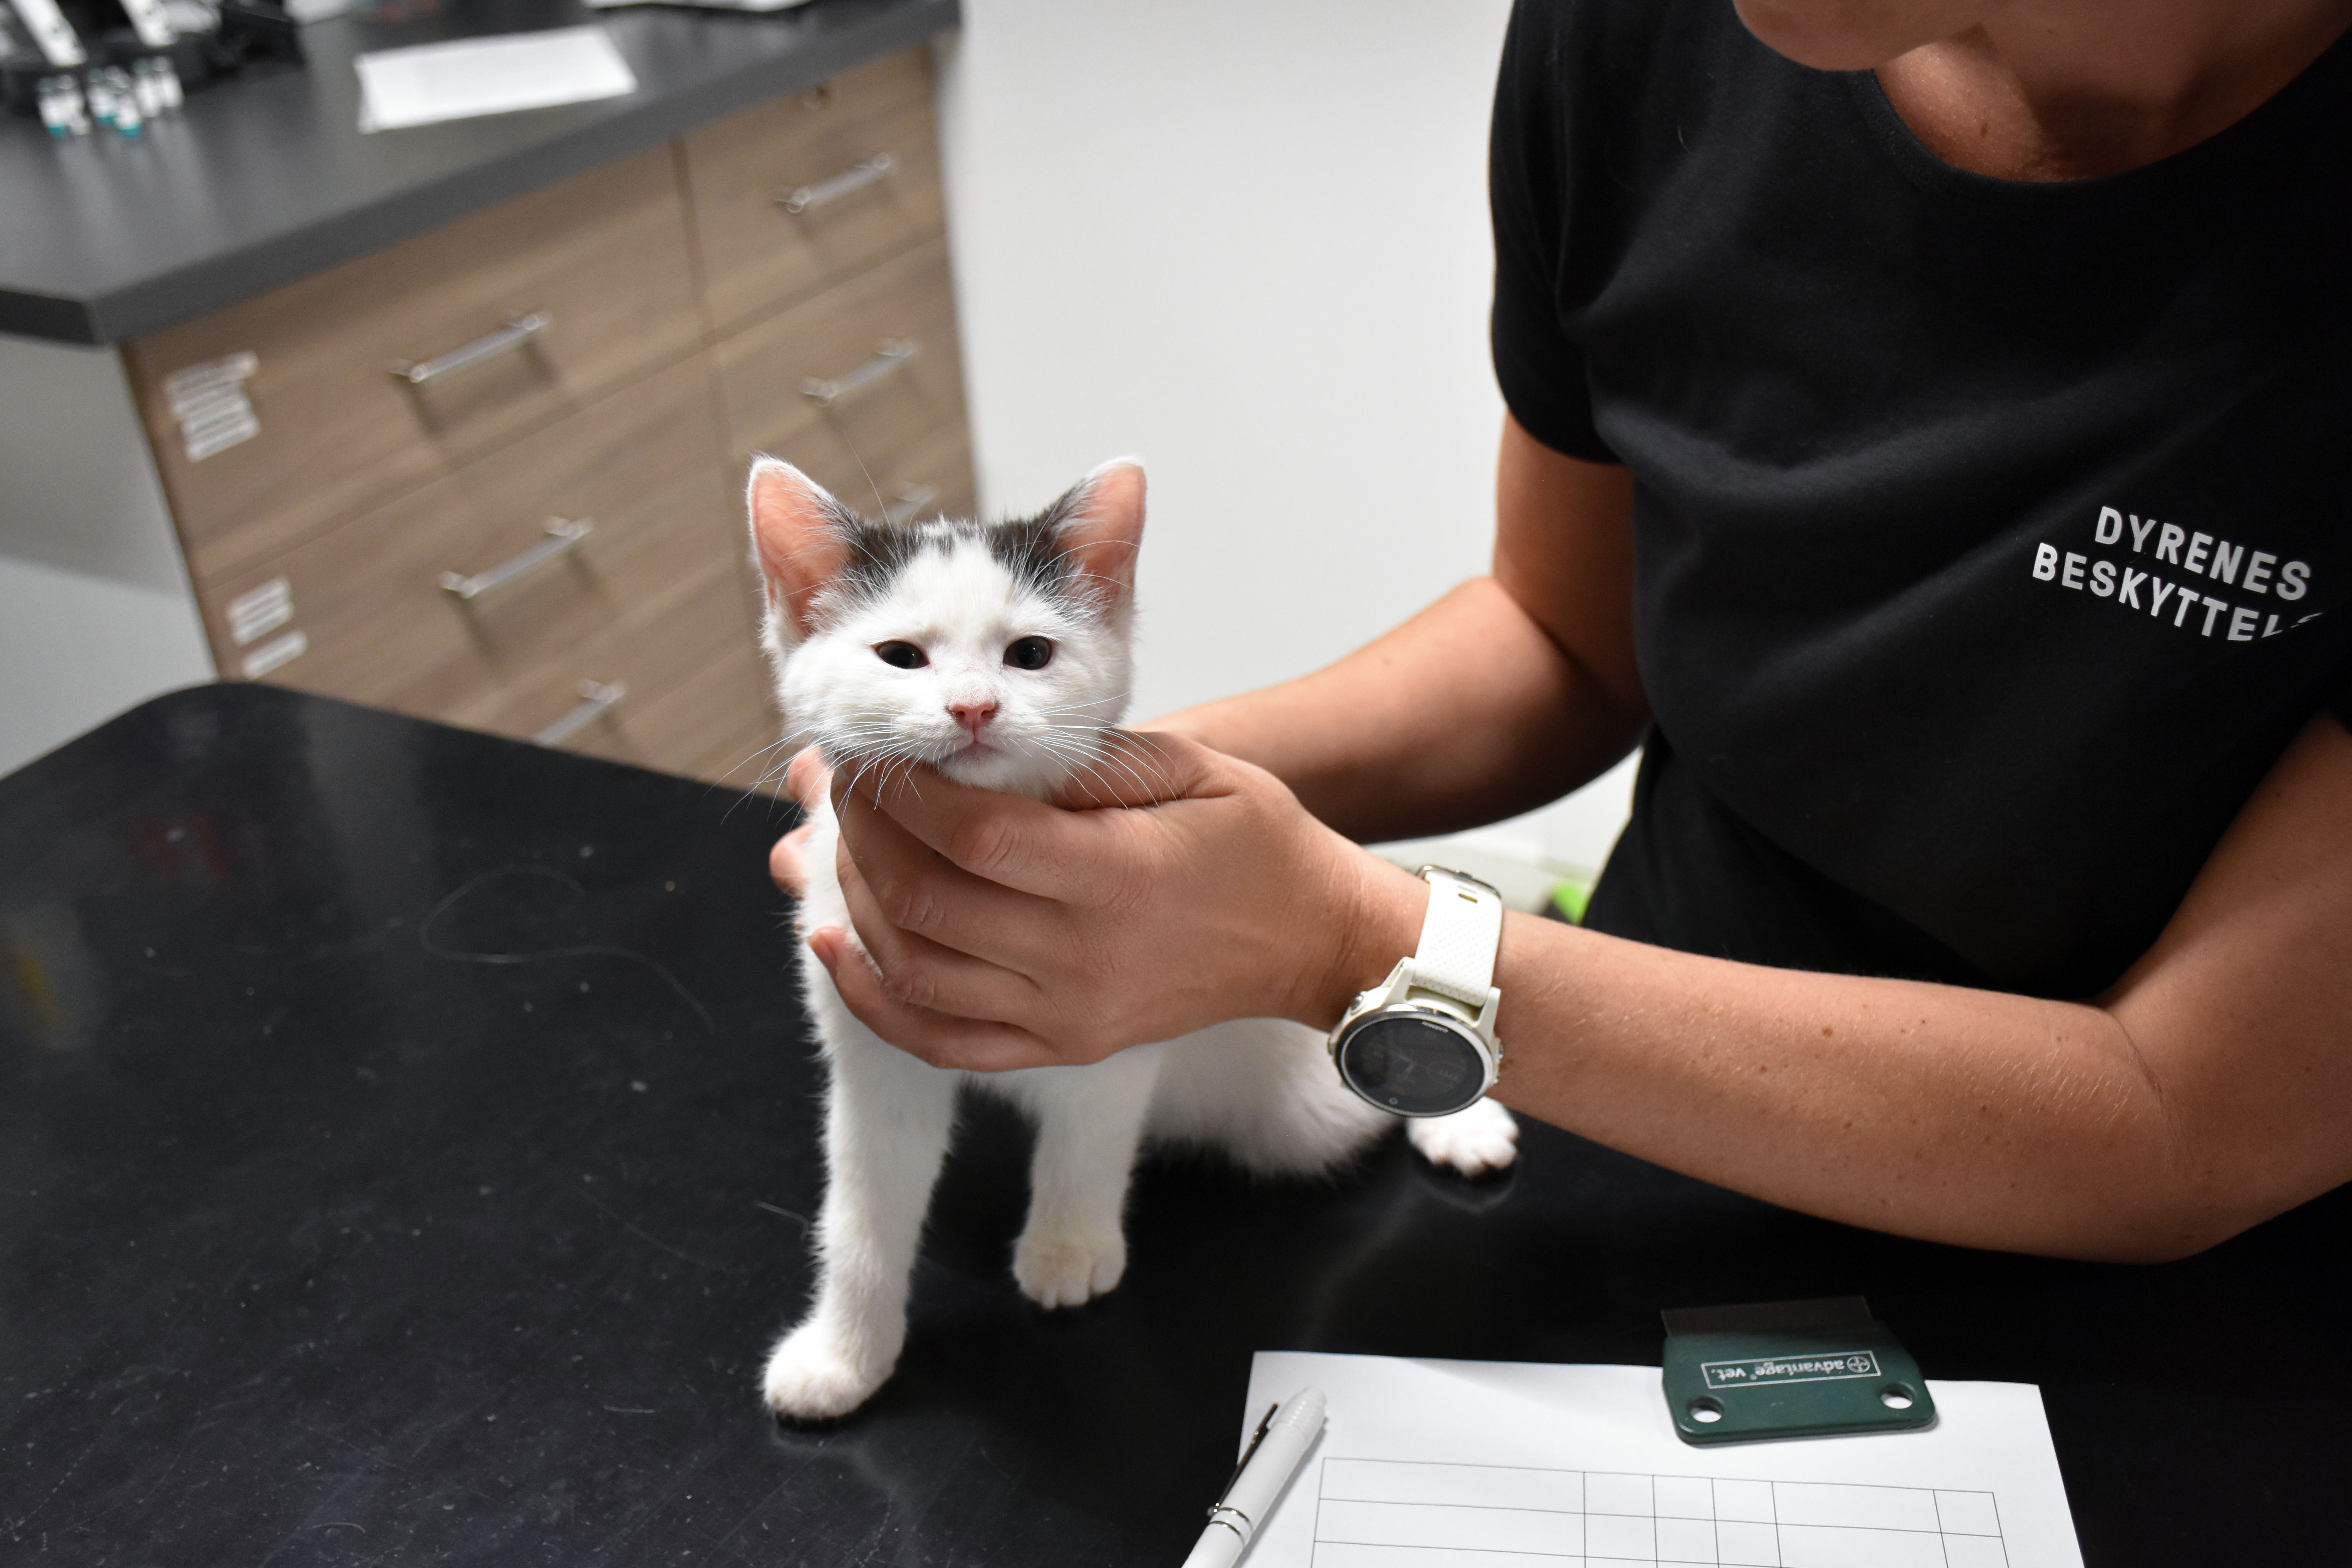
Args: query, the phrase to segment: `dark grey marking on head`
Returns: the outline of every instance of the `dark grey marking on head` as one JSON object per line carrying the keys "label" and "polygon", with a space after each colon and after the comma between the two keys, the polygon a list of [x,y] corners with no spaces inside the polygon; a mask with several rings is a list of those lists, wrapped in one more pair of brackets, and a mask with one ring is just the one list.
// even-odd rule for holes
{"label": "dark grey marking on head", "polygon": [[1034,516],[1000,520],[949,519],[898,522],[866,519],[832,498],[830,524],[848,547],[848,558],[833,589],[844,603],[869,603],[886,595],[896,578],[926,551],[945,552],[967,539],[981,543],[1017,584],[1039,595],[1090,606],[1090,603],[1071,591],[1080,571],[1061,539],[1064,529],[1084,504],[1087,485],[1074,486]]}
{"label": "dark grey marking on head", "polygon": [[1014,581],[1045,596],[1061,597],[1076,574],[1076,564],[1060,542],[1060,531],[1069,513],[1066,507],[1070,499],[1067,494],[1034,518],[1006,520],[986,527],[985,542],[994,559]]}

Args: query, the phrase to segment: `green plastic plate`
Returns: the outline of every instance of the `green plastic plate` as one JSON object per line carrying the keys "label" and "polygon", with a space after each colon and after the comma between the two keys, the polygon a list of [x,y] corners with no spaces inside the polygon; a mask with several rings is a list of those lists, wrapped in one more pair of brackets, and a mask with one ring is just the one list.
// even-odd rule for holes
{"label": "green plastic plate", "polygon": [[1664,1362],[1664,1390],[1677,1432],[1685,1442],[1701,1446],[1774,1438],[1916,1429],[1934,1424],[1934,1402],[1914,1359],[1886,1326],[1870,1317],[1865,1300],[1850,1299],[1669,1311]]}

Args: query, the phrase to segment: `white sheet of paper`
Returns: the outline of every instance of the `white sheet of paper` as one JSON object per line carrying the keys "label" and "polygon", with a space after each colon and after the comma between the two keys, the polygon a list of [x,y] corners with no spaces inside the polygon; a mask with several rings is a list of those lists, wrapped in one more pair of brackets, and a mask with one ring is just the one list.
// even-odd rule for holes
{"label": "white sheet of paper", "polygon": [[2081,1568],[2082,1560],[2038,1389],[2016,1383],[1930,1383],[1939,1419],[1925,1431],[1695,1447],[1675,1436],[1655,1367],[1450,1362],[1266,1351],[1255,1356],[1243,1429],[1244,1440],[1265,1408],[1311,1384],[1328,1396],[1328,1426],[1243,1559],[1243,1568],[1605,1568],[1627,1563],[1753,1565],[1757,1568]]}
{"label": "white sheet of paper", "polygon": [[359,127],[362,132],[405,128],[441,121],[624,96],[638,89],[633,71],[602,27],[584,26],[535,33],[468,38],[362,54],[353,60],[362,88]]}

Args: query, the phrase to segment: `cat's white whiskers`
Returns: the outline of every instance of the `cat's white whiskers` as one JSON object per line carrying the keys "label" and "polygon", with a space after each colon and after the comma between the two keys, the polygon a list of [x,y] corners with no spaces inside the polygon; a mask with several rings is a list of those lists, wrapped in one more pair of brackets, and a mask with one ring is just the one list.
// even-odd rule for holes
{"label": "cat's white whiskers", "polygon": [[1076,781],[1082,781],[1087,792],[1089,799],[1097,804],[1118,798],[1120,792],[1117,789],[1101,758],[1090,759],[1076,776]]}
{"label": "cat's white whiskers", "polygon": [[[1115,768],[1134,782],[1138,789],[1147,797],[1156,797],[1160,791],[1154,788],[1155,782],[1163,785],[1167,782],[1164,777],[1156,781],[1148,778],[1123,755],[1108,748],[1097,750],[1096,769]],[[1106,788],[1109,787],[1107,776],[1105,780]]]}

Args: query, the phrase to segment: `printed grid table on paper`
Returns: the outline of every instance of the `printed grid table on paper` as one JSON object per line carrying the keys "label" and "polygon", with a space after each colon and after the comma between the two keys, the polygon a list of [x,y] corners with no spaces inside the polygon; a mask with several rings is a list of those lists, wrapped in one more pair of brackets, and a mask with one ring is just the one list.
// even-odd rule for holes
{"label": "printed grid table on paper", "polygon": [[1743,1568],[2008,1568],[1995,1500],[1990,1492],[1337,1458],[1321,1462],[1313,1568],[1613,1568],[1617,1564],[1700,1564]]}

